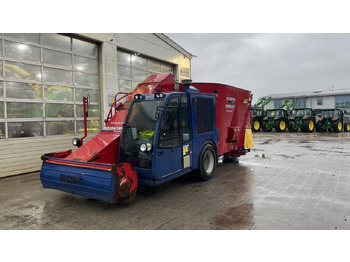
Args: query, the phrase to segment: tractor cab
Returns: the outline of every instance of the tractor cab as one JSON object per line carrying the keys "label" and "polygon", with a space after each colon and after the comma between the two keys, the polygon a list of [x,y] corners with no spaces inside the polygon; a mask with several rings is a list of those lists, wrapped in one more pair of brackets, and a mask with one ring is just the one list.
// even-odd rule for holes
{"label": "tractor cab", "polygon": [[264,114],[263,113],[262,109],[255,108],[251,108],[252,116],[253,117],[263,117]]}
{"label": "tractor cab", "polygon": [[282,117],[286,118],[288,115],[286,110],[282,109],[269,109],[271,110],[267,110],[266,117],[268,118],[272,118],[276,119]]}

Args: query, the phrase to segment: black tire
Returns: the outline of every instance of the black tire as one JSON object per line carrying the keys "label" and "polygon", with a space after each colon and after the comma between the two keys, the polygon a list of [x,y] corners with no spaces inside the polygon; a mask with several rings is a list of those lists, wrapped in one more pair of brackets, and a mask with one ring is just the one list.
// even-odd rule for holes
{"label": "black tire", "polygon": [[306,119],[308,120],[304,120],[302,124],[303,128],[302,129],[303,132],[307,132],[309,133],[314,131],[315,127],[315,121],[312,119]]}
{"label": "black tire", "polygon": [[350,123],[345,123],[344,126],[344,132],[350,132]]}
{"label": "black tire", "polygon": [[261,120],[258,118],[253,118],[252,121],[252,131],[255,132],[259,132],[261,128]]}
{"label": "black tire", "polygon": [[322,133],[326,132],[326,128],[325,130],[322,126],[323,123],[321,122],[317,122],[316,125],[316,131]]}
{"label": "black tire", "polygon": [[290,121],[288,126],[288,130],[291,132],[297,132],[298,130],[298,129],[295,125],[295,121]]}
{"label": "black tire", "polygon": [[342,132],[343,128],[343,125],[341,119],[338,119],[338,120],[332,123],[332,129],[334,133],[337,133]]}
{"label": "black tire", "polygon": [[211,143],[206,143],[202,148],[200,153],[198,162],[199,170],[199,177],[204,181],[208,180],[212,178],[214,174],[217,162],[217,153],[215,149]]}
{"label": "black tire", "polygon": [[262,130],[265,132],[271,132],[272,130],[272,128],[269,129],[266,121],[263,121],[262,126]]}
{"label": "black tire", "polygon": [[287,127],[287,123],[286,119],[282,118],[283,119],[280,119],[274,122],[274,127],[277,132],[285,132],[285,131]]}

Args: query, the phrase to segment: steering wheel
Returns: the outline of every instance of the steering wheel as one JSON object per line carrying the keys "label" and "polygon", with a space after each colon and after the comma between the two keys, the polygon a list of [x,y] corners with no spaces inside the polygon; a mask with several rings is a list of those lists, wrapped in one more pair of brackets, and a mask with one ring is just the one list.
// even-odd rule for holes
{"label": "steering wheel", "polygon": [[143,138],[152,138],[154,135],[155,131],[153,130],[147,130],[140,132],[140,137]]}

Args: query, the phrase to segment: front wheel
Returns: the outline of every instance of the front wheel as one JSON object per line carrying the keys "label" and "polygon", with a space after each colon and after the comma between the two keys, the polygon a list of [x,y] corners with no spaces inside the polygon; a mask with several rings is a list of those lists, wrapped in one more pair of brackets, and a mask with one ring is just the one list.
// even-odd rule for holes
{"label": "front wheel", "polygon": [[323,123],[321,122],[317,122],[316,125],[316,131],[322,133],[326,132],[326,130],[323,126]]}
{"label": "front wheel", "polygon": [[288,130],[291,132],[297,132],[298,130],[297,125],[296,127],[295,121],[290,121],[289,124]]}
{"label": "front wheel", "polygon": [[350,130],[350,123],[346,123],[345,125],[344,123],[344,130],[345,132],[349,132]]}
{"label": "front wheel", "polygon": [[269,126],[268,122],[264,121],[263,120],[262,126],[262,130],[265,132],[271,132],[272,130],[273,129]]}
{"label": "front wheel", "polygon": [[212,145],[208,143],[203,146],[199,158],[199,174],[201,179],[206,181],[207,180],[211,179],[213,177],[217,162],[217,155],[216,151]]}

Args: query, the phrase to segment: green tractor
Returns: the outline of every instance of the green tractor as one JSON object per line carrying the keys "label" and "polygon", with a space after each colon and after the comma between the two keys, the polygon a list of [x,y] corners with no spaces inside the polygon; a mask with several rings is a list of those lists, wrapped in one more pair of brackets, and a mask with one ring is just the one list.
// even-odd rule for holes
{"label": "green tractor", "polygon": [[271,132],[274,127],[277,132],[284,132],[286,129],[288,125],[288,114],[286,110],[282,109],[278,108],[280,109],[270,109],[266,110],[266,115],[263,119],[262,128],[264,132]]}
{"label": "green tractor", "polygon": [[347,112],[340,109],[323,109],[319,118],[316,124],[316,131],[319,132],[333,131],[334,133],[338,133],[343,131],[348,132],[350,131],[350,123],[348,122],[344,122],[344,114]]}
{"label": "green tractor", "polygon": [[264,98],[260,98],[253,108],[251,108],[252,118],[252,131],[255,132],[259,132],[262,126],[264,115],[265,111],[264,110],[265,105],[266,105],[271,101],[271,97],[265,98],[267,97],[262,97]]}
{"label": "green tractor", "polygon": [[289,118],[289,124],[288,128],[290,132],[297,132],[299,128],[302,132],[313,132],[315,128],[316,119],[315,118],[315,111],[311,108],[296,108],[298,109],[293,109],[291,114]]}
{"label": "green tractor", "polygon": [[[288,127],[289,126],[288,113],[290,110],[294,105],[296,101],[296,99],[290,99],[292,100],[285,99],[282,103],[278,109],[272,109],[266,110],[266,114],[263,120],[262,129],[266,132],[270,132],[274,127],[277,132],[284,132]],[[286,109],[283,108],[286,107]]]}

